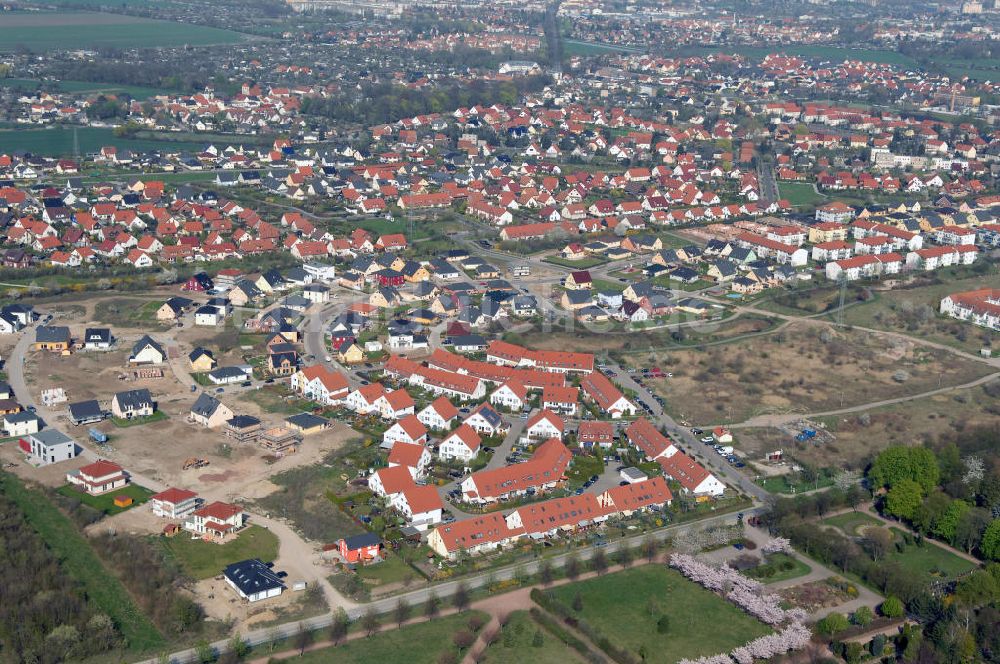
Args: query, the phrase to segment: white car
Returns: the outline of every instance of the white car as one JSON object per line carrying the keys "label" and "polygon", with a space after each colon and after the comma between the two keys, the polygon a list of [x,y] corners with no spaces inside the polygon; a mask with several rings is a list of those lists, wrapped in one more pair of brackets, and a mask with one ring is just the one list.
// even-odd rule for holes
{"label": "white car", "polygon": [[713,442],[714,438],[711,436],[706,436],[700,439],[701,443],[709,444]]}

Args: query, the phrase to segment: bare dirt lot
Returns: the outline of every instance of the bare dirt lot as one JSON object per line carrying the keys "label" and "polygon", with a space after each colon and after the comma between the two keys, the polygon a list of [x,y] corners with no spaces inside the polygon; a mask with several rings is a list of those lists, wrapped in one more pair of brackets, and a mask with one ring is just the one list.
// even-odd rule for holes
{"label": "bare dirt lot", "polygon": [[[306,437],[298,452],[273,462],[264,450],[255,446],[231,447],[222,430],[209,430],[188,421],[190,409],[202,389],[192,392],[186,356],[197,344],[214,350],[221,366],[243,361],[241,342],[256,344],[264,338],[260,335],[242,335],[232,327],[192,328],[188,320],[184,328],[145,325],[151,307],[172,295],[169,291],[134,295],[108,295],[70,303],[47,303],[44,308],[55,312],[56,323],[68,325],[77,339],[86,326],[109,324],[98,319],[115,318],[121,325],[110,325],[118,340],[115,351],[82,351],[67,355],[29,351],[25,365],[26,380],[36,400],[43,388],[63,387],[70,403],[95,398],[107,409],[115,392],[146,387],[156,400],[157,409],[167,415],[167,419],[121,428],[109,420],[95,426],[110,437],[109,443],[94,450],[101,456],[117,461],[131,472],[167,486],[187,487],[210,499],[255,501],[277,489],[268,479],[272,474],[315,462],[342,445],[354,432],[340,423],[323,432]],[[282,397],[271,398],[272,386],[258,392],[229,385],[223,394],[214,394],[236,413],[259,417],[265,425],[279,424],[287,414],[298,412],[294,404],[280,404],[282,408],[264,408]],[[147,332],[179,358],[154,368],[161,370],[164,377],[121,381],[118,376],[133,374],[127,362],[133,343]],[[51,408],[58,416],[49,424],[93,448],[87,441],[88,426],[73,427],[67,416],[65,403]],[[210,465],[200,469],[181,470],[185,460],[193,457],[205,459]],[[65,466],[52,478],[56,486],[65,482],[58,480],[71,468]],[[145,304],[145,314],[130,317],[130,311],[139,311]],[[220,352],[222,338],[231,341],[225,351]]]}
{"label": "bare dirt lot", "polygon": [[835,438],[832,443],[795,442],[788,434],[775,428],[750,428],[737,430],[737,446],[752,459],[761,457],[767,451],[782,449],[796,460],[815,466],[861,467],[866,459],[885,447],[896,444],[917,444],[965,430],[1000,427],[1000,385],[995,384],[951,394],[943,394],[852,414],[817,418]]}
{"label": "bare dirt lot", "polygon": [[[774,333],[701,350],[676,350],[653,357],[675,374],[673,378],[647,381],[647,385],[666,398],[668,412],[680,418],[699,423],[741,422],[752,416],[767,413],[820,412],[930,391],[941,387],[962,384],[992,373],[992,369],[972,360],[957,357],[945,351],[924,348],[907,341],[861,331],[835,330],[806,325],[794,324]],[[634,367],[649,366],[650,357],[642,354],[628,357]]]}

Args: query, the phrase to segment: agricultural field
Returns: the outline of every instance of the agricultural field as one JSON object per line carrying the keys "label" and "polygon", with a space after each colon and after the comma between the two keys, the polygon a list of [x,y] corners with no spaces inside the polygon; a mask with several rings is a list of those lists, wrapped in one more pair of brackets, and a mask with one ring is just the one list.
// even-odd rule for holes
{"label": "agricultural field", "polygon": [[[915,394],[966,383],[990,374],[991,368],[969,359],[957,358],[946,351],[921,347],[908,341],[857,330],[830,330],[802,323],[795,323],[772,333],[709,348],[705,351],[677,350],[658,359],[674,373],[674,378],[649,380],[648,385],[666,399],[668,411],[674,416],[701,424],[742,422],[753,416],[770,413],[816,413]],[[633,366],[643,366],[647,357],[629,357]]]}
{"label": "agricultural field", "polygon": [[[740,645],[768,633],[770,629],[735,606],[711,592],[684,578],[677,572],[662,565],[647,565],[628,570],[558,587],[551,591],[557,600],[569,608],[578,594],[583,607],[577,614],[614,643],[638,656],[640,651],[655,654],[655,661],[670,662],[727,652]],[[657,624],[661,616],[667,616],[669,627],[665,633],[659,632]],[[713,627],[725,624],[726,630],[720,630]]]}
{"label": "agricultural field", "polygon": [[476,616],[483,621],[488,617],[478,612],[464,612],[381,632],[373,638],[355,638],[341,645],[309,652],[294,659],[301,664],[319,664],[333,661],[339,664],[367,664],[371,662],[406,662],[410,664],[436,664],[445,653],[458,655],[459,651],[452,640],[456,633],[466,630],[470,618]]}
{"label": "agricultural field", "polygon": [[538,624],[527,611],[516,611],[511,614],[500,635],[489,647],[479,661],[488,664],[519,664],[530,661],[534,664],[563,664],[581,661],[576,652],[557,639]]}
{"label": "agricultural field", "polygon": [[794,206],[814,206],[819,202],[826,198],[817,192],[813,184],[809,183],[793,182],[778,182],[779,192],[782,198],[786,199]]}
{"label": "agricultural field", "polygon": [[154,96],[177,92],[173,90],[167,90],[148,87],[111,83],[84,81],[60,80],[48,80],[17,78],[0,79],[0,87],[11,88],[28,91],[38,89],[50,92],[59,92],[85,94],[100,94],[111,95],[126,94],[135,99],[146,99]]}
{"label": "agricultural field", "polygon": [[191,537],[185,532],[162,540],[164,548],[180,565],[186,574],[197,580],[217,576],[226,565],[250,558],[258,558],[266,562],[273,562],[278,556],[279,542],[277,537],[267,529],[251,525],[242,531],[236,539],[221,545]]}
{"label": "agricultural field", "polygon": [[73,48],[125,47],[155,47],[236,43],[244,40],[244,36],[232,31],[201,26],[105,13],[56,11],[25,14],[6,14],[0,28],[0,51],[9,51],[21,46],[27,46],[36,51]]}
{"label": "agricultural field", "polygon": [[679,49],[681,55],[707,55],[721,53],[742,55],[750,59],[761,60],[768,54],[780,52],[784,54],[810,58],[815,58],[831,62],[842,62],[849,59],[869,62],[899,65],[903,67],[917,67],[916,61],[906,55],[893,51],[878,49],[849,48],[821,45],[806,44],[802,45],[783,45],[779,47],[725,46],[683,47]]}
{"label": "agricultural field", "polygon": [[[776,428],[745,428],[738,431],[738,447],[752,458],[761,457],[767,451],[782,449],[796,461],[816,467],[862,467],[867,459],[880,450],[891,445],[931,441],[964,431],[1000,427],[1000,408],[996,405],[1000,392],[1000,380],[985,385],[953,393],[946,393],[844,415],[815,418],[836,439],[831,443],[796,442],[788,434]],[[778,490],[776,486],[764,485],[770,490]],[[776,482],[781,478],[776,477],[769,480]]]}
{"label": "agricultural field", "polygon": [[[135,151],[156,151],[170,153],[198,151],[204,149],[208,141],[193,142],[167,141],[139,138],[125,138],[115,136],[113,130],[108,128],[52,126],[48,128],[34,129],[0,130],[0,142],[6,150],[13,152],[31,152],[38,155],[49,156],[71,155],[74,151],[74,131],[76,134],[81,154],[98,152],[101,147],[110,145]],[[205,173],[198,173],[199,177],[204,177]],[[158,175],[156,179],[167,179]]]}

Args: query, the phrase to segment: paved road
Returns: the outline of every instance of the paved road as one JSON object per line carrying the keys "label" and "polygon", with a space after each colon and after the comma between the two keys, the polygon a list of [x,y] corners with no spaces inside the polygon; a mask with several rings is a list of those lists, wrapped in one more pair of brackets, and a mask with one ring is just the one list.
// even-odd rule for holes
{"label": "paved road", "polygon": [[654,422],[667,430],[669,435],[725,483],[758,500],[765,500],[769,495],[763,488],[753,483],[750,479],[729,464],[713,451],[705,454],[708,449],[705,444],[701,443],[689,429],[681,426],[665,412],[647,388],[637,383],[631,374],[618,364],[612,362],[608,364],[617,374],[616,379],[623,387],[634,391],[642,401],[649,405],[653,412],[651,417]]}

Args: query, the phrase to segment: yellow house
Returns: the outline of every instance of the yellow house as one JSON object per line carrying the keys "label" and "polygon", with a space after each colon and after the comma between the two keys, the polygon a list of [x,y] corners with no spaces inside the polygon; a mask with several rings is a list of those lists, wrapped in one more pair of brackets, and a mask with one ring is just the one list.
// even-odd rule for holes
{"label": "yellow house", "polygon": [[813,225],[809,228],[808,241],[813,244],[835,241],[846,241],[849,233],[849,226],[834,222],[824,222]]}
{"label": "yellow house", "polygon": [[421,265],[413,270],[412,273],[407,273],[410,271],[404,271],[404,277],[407,282],[412,283],[416,283],[429,280],[431,275],[425,267]]}
{"label": "yellow house", "polygon": [[587,290],[591,289],[593,285],[593,281],[589,271],[584,270],[582,271],[575,271],[566,277],[564,287],[568,290]]}
{"label": "yellow house", "polygon": [[382,288],[372,293],[369,298],[369,304],[381,308],[391,308],[397,306],[402,302],[397,291],[393,288]]}
{"label": "yellow house", "polygon": [[338,350],[338,361],[345,364],[355,364],[364,362],[365,358],[365,354],[361,347],[352,341],[346,341]]}
{"label": "yellow house", "polygon": [[207,372],[212,370],[217,366],[217,362],[210,352],[200,348],[197,348],[189,354],[189,364],[192,372],[197,373]]}

